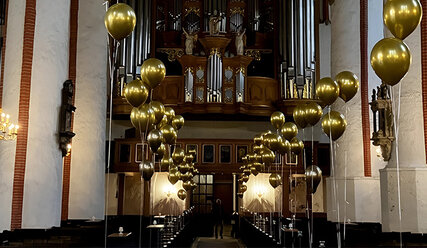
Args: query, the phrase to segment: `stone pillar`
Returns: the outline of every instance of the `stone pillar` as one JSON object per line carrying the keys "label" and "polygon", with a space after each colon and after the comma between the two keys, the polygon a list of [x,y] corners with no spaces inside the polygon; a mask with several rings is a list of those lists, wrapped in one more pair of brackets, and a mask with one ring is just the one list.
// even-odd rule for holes
{"label": "stone pillar", "polygon": [[104,0],[96,0],[92,1],[80,0],[79,4],[77,46],[77,58],[75,104],[76,108],[73,131],[77,135],[73,138],[70,176],[69,211],[68,219],[87,219],[93,217],[100,219],[104,219],[105,185],[105,156],[106,126],[107,80],[107,34],[103,20],[105,12]]}
{"label": "stone pillar", "polygon": [[[19,97],[19,92],[21,76],[22,61],[25,8],[25,0],[19,0],[17,1],[9,1],[8,7],[7,24],[8,33],[7,34],[5,55],[2,55],[2,63],[4,64],[3,79],[3,86],[2,107],[4,112],[11,114],[11,122],[18,123]],[[9,230],[11,226],[12,195],[13,189],[14,165],[15,160],[16,142],[4,142],[0,141],[0,207],[0,233],[4,230]]]}
{"label": "stone pillar", "polygon": [[[380,170],[383,231],[388,232],[396,231],[419,233],[423,233],[427,232],[427,187],[425,183],[427,179],[427,173],[424,135],[424,130],[422,96],[421,29],[417,28],[412,34],[405,39],[405,42],[411,50],[412,58],[412,63],[408,73],[405,77],[399,84],[393,87],[395,112],[397,115],[397,108],[399,101],[399,87],[401,87],[400,108],[400,118],[397,123],[399,130],[398,141],[393,143],[392,152],[392,156],[386,168]],[[401,215],[402,221],[400,226],[399,215],[398,176],[397,167],[398,163],[400,168],[399,172],[400,176],[400,197]],[[396,154],[396,145],[398,145],[398,160]]]}
{"label": "stone pillar", "polygon": [[60,225],[62,177],[62,157],[58,142],[58,127],[61,102],[61,91],[63,83],[68,77],[69,14],[70,0],[57,2],[53,0],[39,1],[20,0],[9,1],[8,26],[9,31],[6,43],[6,52],[4,70],[3,107],[5,111],[11,114],[16,122],[20,125],[17,141],[1,145],[0,151],[1,171],[0,197],[2,202],[0,227],[2,232],[5,229],[34,228],[47,228]]}
{"label": "stone pillar", "polygon": [[[378,200],[380,196],[379,183],[379,178],[374,173],[372,177],[365,177],[365,165],[371,165],[364,160],[364,155],[368,156],[367,162],[372,154],[365,154],[364,147],[362,119],[362,96],[361,92],[363,88],[362,86],[353,99],[346,103],[342,99],[338,99],[332,107],[333,109],[345,115],[348,125],[346,130],[342,137],[336,141],[335,150],[336,156],[334,161],[336,170],[334,175],[327,179],[327,216],[328,220],[336,222],[350,221],[353,222],[381,222],[380,210],[381,206]],[[361,24],[361,1],[336,0],[331,7],[331,77],[333,78],[340,72],[346,70],[354,72],[361,80],[363,69],[361,65],[361,34],[360,30]],[[334,182],[336,182],[336,191],[334,191]],[[337,201],[339,206],[337,210]]]}

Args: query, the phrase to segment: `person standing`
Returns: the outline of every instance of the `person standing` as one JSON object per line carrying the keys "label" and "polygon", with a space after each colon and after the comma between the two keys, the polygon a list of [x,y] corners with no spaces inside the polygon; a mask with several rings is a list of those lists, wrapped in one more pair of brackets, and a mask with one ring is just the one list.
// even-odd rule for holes
{"label": "person standing", "polygon": [[214,204],[213,209],[214,227],[215,238],[217,239],[218,237],[218,228],[220,228],[220,236],[222,240],[223,238],[223,219],[224,211],[222,205],[222,203],[220,199],[217,199],[215,203]]}

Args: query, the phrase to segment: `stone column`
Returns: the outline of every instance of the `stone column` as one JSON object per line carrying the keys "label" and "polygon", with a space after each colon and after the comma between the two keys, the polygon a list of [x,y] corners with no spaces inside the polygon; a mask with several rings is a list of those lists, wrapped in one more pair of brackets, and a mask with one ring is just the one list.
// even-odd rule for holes
{"label": "stone column", "polygon": [[[386,168],[380,170],[383,231],[389,232],[396,231],[419,233],[423,233],[427,232],[427,187],[425,183],[427,179],[427,173],[424,134],[422,87],[421,38],[421,29],[417,28],[412,34],[405,39],[405,42],[411,50],[412,58],[412,63],[408,73],[402,81],[397,85],[393,87],[395,112],[397,115],[397,107],[399,103],[399,87],[401,87],[400,108],[400,118],[396,124],[399,129],[398,141],[394,143],[392,149],[392,156]],[[398,175],[400,175],[400,197],[401,217],[402,221],[400,226],[399,215]],[[396,154],[396,144],[398,147],[398,160]],[[398,164],[400,169],[398,174],[397,169]],[[391,36],[388,32],[387,36]]]}
{"label": "stone column", "polygon": [[[332,106],[333,109],[345,115],[348,125],[346,130],[342,137],[336,141],[335,150],[336,156],[334,161],[336,170],[334,175],[327,179],[327,216],[328,220],[336,222],[350,221],[353,222],[380,222],[380,200],[379,179],[374,172],[372,177],[365,177],[365,169],[362,124],[362,99],[361,90],[359,90],[352,100],[346,103],[341,99],[337,99],[336,103]],[[362,73],[361,58],[361,34],[360,30],[361,6],[361,1],[336,0],[331,7],[331,77],[333,78],[340,72],[346,70],[354,72],[360,80]],[[334,181],[337,185],[334,191]],[[339,206],[337,210],[337,201]]]}
{"label": "stone column", "polygon": [[[2,54],[2,63],[4,63],[3,82],[3,88],[2,107],[4,112],[11,114],[11,122],[18,123],[19,97],[19,92],[21,76],[22,60],[25,8],[25,0],[19,0],[17,1],[9,1],[7,20],[7,34],[5,54]],[[0,232],[10,229],[11,225],[12,194],[13,190],[14,164],[15,160],[16,142],[4,142],[0,141],[0,207]]]}
{"label": "stone column", "polygon": [[70,0],[60,1],[51,0],[39,1],[19,0],[9,1],[8,26],[9,31],[6,43],[6,52],[4,70],[3,109],[13,116],[13,121],[20,125],[17,142],[1,143],[0,153],[1,169],[0,197],[2,206],[0,211],[1,219],[0,224],[1,232],[5,229],[34,228],[47,228],[60,225],[62,177],[62,157],[58,142],[58,127],[61,102],[61,91],[63,83],[68,77],[69,14]]}
{"label": "stone column", "polygon": [[107,34],[103,20],[105,12],[104,0],[80,0],[79,4],[77,46],[77,60],[75,101],[76,111],[74,117],[74,127],[73,132],[77,134],[73,139],[70,175],[69,212],[68,219],[87,219],[93,217],[100,219],[104,219],[105,185],[105,157],[106,127],[107,81]]}

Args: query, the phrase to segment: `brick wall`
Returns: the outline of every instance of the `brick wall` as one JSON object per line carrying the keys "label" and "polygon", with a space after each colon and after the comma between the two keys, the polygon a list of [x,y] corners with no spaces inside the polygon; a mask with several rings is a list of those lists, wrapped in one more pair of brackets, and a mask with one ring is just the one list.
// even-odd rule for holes
{"label": "brick wall", "polygon": [[364,174],[367,178],[372,176],[371,169],[370,138],[370,131],[369,108],[369,99],[368,76],[368,50],[367,46],[368,40],[368,0],[360,0],[360,36],[361,64],[361,76],[360,80],[361,102],[362,126],[363,143],[364,163]]}
{"label": "brick wall", "polygon": [[22,68],[20,87],[19,105],[18,122],[20,126],[19,132],[17,137],[13,186],[11,221],[11,230],[21,228],[22,220],[23,195],[24,189],[24,183],[27,148],[28,131],[29,109],[31,85],[34,38],[36,11],[36,0],[27,0],[25,10],[24,32],[23,41]]}
{"label": "brick wall", "polygon": [[[70,13],[70,33],[69,56],[69,79],[72,80],[74,86],[73,97],[73,106],[75,101],[75,95],[76,87],[75,83],[76,79],[76,67],[77,45],[78,23],[78,14],[79,0],[71,0]],[[62,203],[61,220],[68,220],[69,195],[70,183],[70,178],[71,154],[64,158],[63,180]],[[73,128],[74,114],[71,122],[71,131]]]}
{"label": "brick wall", "polygon": [[427,12],[427,0],[421,0],[421,3],[423,8],[423,12],[424,14],[421,23],[421,47],[422,55],[421,59],[422,67],[422,95],[423,109],[424,131],[425,148],[426,154],[426,164],[427,162],[427,20],[426,16]]}

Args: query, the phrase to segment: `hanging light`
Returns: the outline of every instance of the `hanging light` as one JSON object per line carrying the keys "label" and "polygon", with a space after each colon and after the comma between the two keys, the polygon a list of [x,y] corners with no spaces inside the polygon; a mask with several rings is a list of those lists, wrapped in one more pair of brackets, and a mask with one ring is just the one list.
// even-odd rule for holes
{"label": "hanging light", "polygon": [[17,124],[14,124],[10,122],[10,115],[3,112],[1,108],[0,111],[0,140],[16,140],[17,135],[19,127]]}

